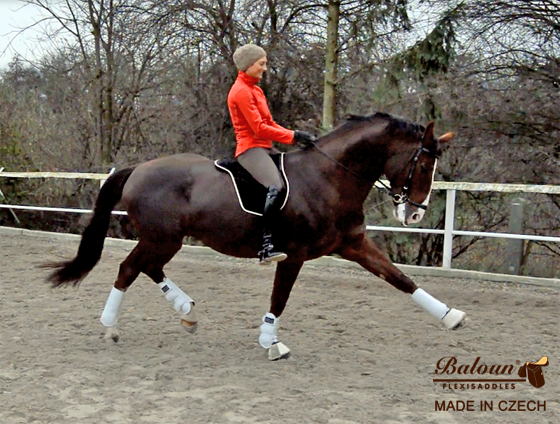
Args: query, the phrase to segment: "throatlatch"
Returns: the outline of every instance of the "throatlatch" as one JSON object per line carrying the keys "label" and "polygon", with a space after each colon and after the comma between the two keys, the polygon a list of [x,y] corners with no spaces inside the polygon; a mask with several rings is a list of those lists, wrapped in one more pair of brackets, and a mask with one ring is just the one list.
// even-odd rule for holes
{"label": "throatlatch", "polygon": [[278,191],[274,185],[268,186],[268,192],[266,198],[263,215],[263,244],[262,249],[259,253],[259,265],[267,265],[274,261],[277,262],[285,260],[288,256],[284,253],[275,251],[272,242],[272,236],[271,234],[274,220],[279,210]]}

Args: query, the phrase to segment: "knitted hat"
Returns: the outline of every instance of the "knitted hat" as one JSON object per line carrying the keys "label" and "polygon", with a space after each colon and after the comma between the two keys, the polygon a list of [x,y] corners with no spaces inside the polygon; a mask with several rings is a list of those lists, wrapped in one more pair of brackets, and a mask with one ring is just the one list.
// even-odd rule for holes
{"label": "knitted hat", "polygon": [[235,50],[233,56],[233,60],[237,68],[241,71],[245,71],[252,65],[260,59],[266,56],[266,53],[264,49],[254,44],[247,44]]}

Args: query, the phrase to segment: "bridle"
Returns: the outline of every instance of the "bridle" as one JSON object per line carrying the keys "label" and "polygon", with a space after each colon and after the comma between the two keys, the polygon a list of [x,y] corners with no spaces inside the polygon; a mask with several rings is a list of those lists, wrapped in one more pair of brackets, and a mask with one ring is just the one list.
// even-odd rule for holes
{"label": "bridle", "polygon": [[438,155],[431,152],[421,144],[420,145],[412,157],[409,161],[406,166],[412,163],[411,167],[404,185],[403,186],[401,193],[395,193],[383,182],[379,180],[378,182],[385,188],[392,197],[394,203],[398,205],[408,203],[421,209],[427,210],[427,205],[422,204],[412,201],[409,197],[410,186],[412,185],[412,181],[415,170],[421,153],[426,153],[433,157],[437,160]]}
{"label": "bridle", "polygon": [[[408,203],[418,208],[425,210],[427,209],[427,205],[422,204],[412,201],[409,197],[410,188],[412,184],[413,177],[419,158],[422,153],[426,153],[436,159],[440,156],[433,153],[421,144],[407,163],[406,166],[412,164],[401,193],[396,193],[381,180],[373,181],[357,173],[341,163],[322,150],[315,142],[309,143],[320,153],[332,161],[338,166],[342,168],[360,180],[364,180],[373,185],[380,190],[387,192],[392,198],[393,202],[397,205]],[[377,182],[382,185],[382,189],[374,183]]]}

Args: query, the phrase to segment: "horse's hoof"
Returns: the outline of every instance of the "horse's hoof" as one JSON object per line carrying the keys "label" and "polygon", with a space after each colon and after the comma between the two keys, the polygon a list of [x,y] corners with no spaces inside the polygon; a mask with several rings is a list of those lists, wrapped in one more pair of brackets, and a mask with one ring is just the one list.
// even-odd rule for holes
{"label": "horse's hoof", "polygon": [[181,323],[184,329],[188,332],[192,334],[193,334],[196,332],[198,324],[197,322],[192,322],[181,319]]}
{"label": "horse's hoof", "polygon": [[107,342],[111,340],[115,343],[117,343],[118,342],[120,337],[118,332],[116,328],[111,327],[109,328],[108,328],[106,333],[103,338],[103,340]]}
{"label": "horse's hoof", "polygon": [[280,342],[277,342],[272,345],[271,346],[268,351],[268,359],[272,361],[288,357],[290,353],[290,349],[287,346]]}
{"label": "horse's hoof", "polygon": [[194,310],[194,303],[191,303],[191,307],[188,313],[183,315],[181,318],[181,323],[185,330],[192,334],[196,332],[197,328],[197,324],[198,322],[195,311]]}
{"label": "horse's hoof", "polygon": [[466,313],[456,309],[450,309],[443,319],[443,322],[447,329],[453,330],[462,327],[464,323],[466,317]]}

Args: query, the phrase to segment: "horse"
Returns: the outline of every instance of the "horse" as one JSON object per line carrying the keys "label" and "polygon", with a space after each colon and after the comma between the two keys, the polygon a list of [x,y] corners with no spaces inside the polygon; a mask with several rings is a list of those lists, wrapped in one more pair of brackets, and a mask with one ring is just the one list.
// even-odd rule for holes
{"label": "horse", "polygon": [[[337,254],[342,258],[356,263],[401,291],[411,295],[414,302],[450,329],[461,327],[467,315],[460,310],[451,308],[419,287],[393,264],[386,254],[367,236],[364,220],[364,203],[377,180],[384,174],[390,185],[386,187],[392,196],[394,217],[404,226],[420,223],[428,205],[438,159],[452,138],[453,132],[434,137],[434,121],[424,126],[393,115],[379,112],[368,116],[351,116],[340,126],[320,138],[311,146],[293,149],[284,155],[284,164],[290,187],[290,194],[272,232],[274,245],[288,254],[287,260],[277,262],[269,310],[263,317],[258,344],[268,351],[270,360],[289,355],[290,349],[278,340],[278,323],[304,262],[327,255]],[[216,169],[211,159],[198,155],[187,153],[158,158],[114,172],[100,189],[91,220],[83,232],[77,254],[73,260],[44,264],[54,269],[46,279],[54,287],[80,283],[100,260],[112,211],[120,200],[139,235],[137,245],[120,265],[118,275],[101,316],[101,322],[107,328],[106,339],[118,342],[117,318],[124,295],[141,272],[145,274],[159,286],[165,297],[181,315],[181,324],[190,332],[196,331],[195,301],[164,274],[163,268],[182,247],[184,237],[191,236],[219,253],[241,258],[256,258],[262,242],[262,217],[242,211],[229,175]]]}

